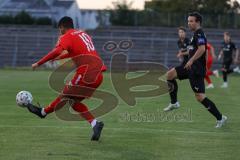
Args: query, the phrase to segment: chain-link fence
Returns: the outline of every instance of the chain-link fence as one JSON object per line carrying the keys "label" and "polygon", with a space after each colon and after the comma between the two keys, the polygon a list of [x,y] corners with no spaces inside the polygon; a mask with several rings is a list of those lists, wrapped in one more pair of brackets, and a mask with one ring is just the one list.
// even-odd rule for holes
{"label": "chain-link fence", "polygon": [[[159,12],[153,11],[128,11],[127,13],[123,13],[125,14],[125,18],[121,18],[120,14],[124,14],[122,13],[116,14],[112,14],[112,18],[116,21],[112,21],[113,25],[121,25],[142,26],[153,26],[158,27],[156,26],[167,27],[172,27],[183,26],[187,25],[187,20],[188,14],[186,13]],[[216,28],[220,29],[229,28],[233,28],[235,29],[240,28],[240,14],[230,13],[228,14],[203,14],[203,26],[209,28]],[[117,21],[116,18],[120,18]],[[113,18],[115,15],[115,19]]]}
{"label": "chain-link fence", "polygon": [[[105,63],[109,66],[111,59],[112,53],[108,53],[104,51],[103,47],[108,41],[113,41],[117,44],[124,40],[129,40],[134,44],[127,54],[130,61],[148,61],[161,63],[170,67],[178,65],[179,62],[176,56],[177,50],[177,43],[178,37],[176,28],[172,28],[164,27],[166,28],[148,27],[114,27],[112,28],[105,28],[96,30],[89,32],[92,36],[97,50],[103,59]],[[56,29],[50,28],[42,28],[32,27],[16,27],[0,28],[0,66],[2,67],[6,66],[9,67],[30,66],[34,62],[35,62],[50,51],[56,44],[58,37],[58,33]],[[206,34],[210,43],[212,43],[218,54],[221,43],[223,40],[223,30],[210,29],[206,29]],[[236,30],[229,30],[232,34],[232,38],[236,45],[240,47],[240,39],[239,41],[240,33]],[[188,33],[188,37],[190,37],[192,33]],[[216,63],[220,65],[220,62]]]}

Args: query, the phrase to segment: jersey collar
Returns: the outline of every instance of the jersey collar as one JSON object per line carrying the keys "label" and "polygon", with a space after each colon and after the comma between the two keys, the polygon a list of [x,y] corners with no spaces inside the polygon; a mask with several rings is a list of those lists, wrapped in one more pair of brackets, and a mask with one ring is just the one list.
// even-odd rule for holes
{"label": "jersey collar", "polygon": [[71,33],[75,31],[75,29],[69,29],[65,34]]}

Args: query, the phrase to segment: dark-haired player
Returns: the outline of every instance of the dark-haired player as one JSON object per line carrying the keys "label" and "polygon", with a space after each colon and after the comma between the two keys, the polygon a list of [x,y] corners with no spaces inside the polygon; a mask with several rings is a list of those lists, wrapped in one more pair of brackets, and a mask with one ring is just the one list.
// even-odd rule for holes
{"label": "dark-haired player", "polygon": [[[187,73],[186,72],[184,68],[184,67],[188,61],[188,50],[187,48],[190,42],[190,41],[186,36],[186,29],[182,26],[178,28],[178,34],[179,38],[178,43],[177,41],[179,51],[178,52],[177,57],[182,61],[180,65],[172,69],[171,70],[180,74],[177,74],[182,76],[178,76],[178,79],[181,80],[185,79],[189,76],[188,75],[183,73]],[[180,106],[179,102],[177,100],[177,96],[172,99],[170,104],[165,108],[164,107],[164,111],[169,111],[173,109],[171,108],[179,108]],[[177,93],[178,88],[177,85],[175,85],[176,88],[175,89]],[[175,81],[173,82],[177,84],[177,82]]]}
{"label": "dark-haired player", "polygon": [[[98,141],[99,139],[104,125],[103,122],[97,121],[95,117],[89,112],[88,107],[81,102],[88,96],[82,95],[76,96],[76,93],[73,91],[78,87],[89,88],[93,91],[101,85],[103,78],[102,72],[106,70],[106,67],[101,63],[99,68],[95,67],[98,61],[91,61],[87,56],[94,57],[102,62],[94,46],[92,40],[88,34],[80,30],[74,30],[73,20],[69,17],[64,17],[59,21],[58,26],[61,36],[55,48],[45,56],[36,63],[32,64],[32,68],[34,69],[51,60],[60,59],[70,58],[73,62],[76,67],[75,73],[71,81],[65,87],[60,95],[52,102],[47,106],[43,108],[38,107],[32,104],[27,105],[28,110],[32,113],[35,114],[41,118],[45,118],[49,114],[62,107],[67,103],[66,99],[71,99],[72,101],[71,107],[77,112],[85,119],[89,122],[93,129],[93,134],[90,140]],[[85,77],[91,77],[95,80],[91,81],[87,81]],[[88,72],[89,68],[93,68],[91,73]],[[85,60],[78,57],[87,57]],[[99,70],[97,72],[94,70]]]}
{"label": "dark-haired player", "polygon": [[[190,42],[190,41],[186,36],[186,29],[183,27],[179,27],[178,30],[179,39],[177,43],[178,45],[179,51],[177,55],[177,57],[181,59],[182,62],[180,66],[185,66],[186,62],[187,64],[188,58],[188,52],[187,48]],[[177,70],[177,67],[176,68]]]}
{"label": "dark-haired player", "polygon": [[[204,78],[206,74],[206,58],[207,40],[205,35],[202,29],[201,30],[202,17],[199,13],[195,12],[194,13],[190,13],[188,17],[188,25],[189,29],[193,32],[193,36],[191,39],[189,47],[188,46],[189,52],[189,59],[187,63],[184,68],[184,73],[177,73],[176,70],[170,70],[167,74],[167,79],[170,84],[173,85],[173,89],[170,93],[171,100],[173,101],[177,101],[176,97],[177,95],[177,90],[174,88],[177,88],[176,78],[187,75],[192,89],[194,91],[196,99],[214,116],[217,120],[216,128],[221,128],[227,119],[227,117],[221,114],[215,105],[211,100],[206,97],[205,92]],[[173,110],[176,107],[172,107]]]}
{"label": "dark-haired player", "polygon": [[218,59],[224,58],[223,59],[222,69],[223,77],[223,85],[222,83],[221,88],[227,88],[228,86],[228,74],[232,73],[233,71],[237,72],[237,69],[234,70],[230,68],[230,67],[233,62],[233,57],[235,52],[235,57],[234,62],[237,63],[238,59],[238,50],[235,44],[231,41],[231,37],[229,33],[230,32],[224,32],[224,42],[222,44],[221,50]]}

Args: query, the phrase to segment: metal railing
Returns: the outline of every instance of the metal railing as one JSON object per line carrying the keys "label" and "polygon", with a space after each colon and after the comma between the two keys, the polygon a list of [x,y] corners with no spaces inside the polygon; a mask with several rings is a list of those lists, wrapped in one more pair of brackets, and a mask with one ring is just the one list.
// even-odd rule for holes
{"label": "metal railing", "polygon": [[[135,30],[135,32],[138,32],[137,36],[131,35],[131,32],[129,30],[129,36],[125,34],[128,29],[119,29],[115,32],[114,29],[105,29],[101,34],[96,30],[93,34],[93,38],[96,47],[98,51],[104,60],[107,65],[111,59],[112,54],[106,53],[103,49],[103,45],[108,41],[114,41],[117,43],[122,40],[129,40],[133,41],[133,47],[127,53],[130,60],[135,61],[156,61],[162,63],[167,66],[174,66],[179,64],[177,57],[176,59],[177,47],[176,43],[177,41],[177,37],[176,28],[171,28],[167,29],[160,28],[152,31],[147,28],[144,30]],[[30,64],[36,61],[44,55],[53,48],[57,40],[58,35],[54,28],[51,33],[49,30],[43,31],[37,28],[35,33],[34,30],[28,32],[27,29],[24,33],[19,31],[5,31],[3,30],[0,34],[0,66],[16,67],[21,66],[30,66]],[[216,50],[216,53],[218,53],[222,39],[222,31],[207,30],[208,40],[212,43]],[[240,44],[240,40],[237,39],[238,35],[235,35],[234,41],[238,45]],[[115,36],[116,33],[121,34],[121,32],[123,36]],[[149,32],[148,36],[146,36],[145,32]]]}

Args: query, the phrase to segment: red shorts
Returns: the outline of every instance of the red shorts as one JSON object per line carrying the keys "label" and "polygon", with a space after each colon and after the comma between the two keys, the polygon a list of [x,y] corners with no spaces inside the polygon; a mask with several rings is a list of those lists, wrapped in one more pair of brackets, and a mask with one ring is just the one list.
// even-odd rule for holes
{"label": "red shorts", "polygon": [[211,70],[211,68],[213,63],[213,59],[212,58],[208,58],[207,63],[207,67],[206,65],[207,69],[207,70]]}
{"label": "red shorts", "polygon": [[82,99],[91,97],[94,92],[101,84],[103,80],[103,76],[102,73],[100,73],[96,75],[92,75],[91,78],[93,78],[93,81],[89,82],[87,82],[83,76],[83,74],[77,73],[75,73],[75,74],[71,81],[64,87],[63,94],[64,96],[73,98]]}

